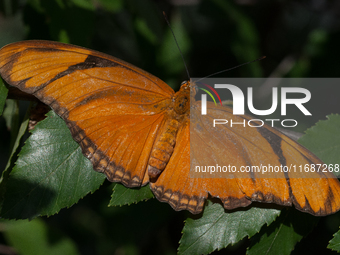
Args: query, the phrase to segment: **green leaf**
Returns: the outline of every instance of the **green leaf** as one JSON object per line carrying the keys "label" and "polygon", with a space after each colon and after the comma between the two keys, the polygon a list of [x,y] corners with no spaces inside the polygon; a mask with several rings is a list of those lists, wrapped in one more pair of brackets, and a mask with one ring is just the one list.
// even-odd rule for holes
{"label": "green leaf", "polygon": [[311,231],[319,220],[319,218],[313,216],[290,208],[287,210],[283,210],[281,214],[269,227],[262,229],[260,233],[256,235],[252,238],[251,246],[247,252],[248,255],[257,254],[265,254],[286,255],[290,254],[293,250],[297,242],[298,242]]}
{"label": "green leaf", "polygon": [[19,108],[18,104],[16,100],[15,100],[10,99],[6,100],[6,106],[3,112],[3,116],[6,122],[7,129],[11,130],[15,130],[16,128],[19,116]]}
{"label": "green leaf", "polygon": [[96,10],[95,9],[95,5],[94,7],[93,1],[89,0],[72,0],[72,3],[78,6],[79,7],[92,11]]}
{"label": "green leaf", "polygon": [[110,11],[115,13],[119,11],[123,8],[123,0],[114,0],[116,1],[108,0],[98,0],[99,2],[105,10]]}
{"label": "green leaf", "polygon": [[202,217],[198,219],[188,219],[183,230],[183,235],[180,241],[179,254],[208,254],[216,250],[219,250],[226,247],[230,244],[234,244],[238,242],[246,236],[250,237],[260,231],[261,227],[265,224],[269,225],[280,214],[280,210],[259,208],[253,207],[247,210],[242,210],[227,214],[220,204],[210,204],[205,207]]}
{"label": "green leaf", "polygon": [[153,193],[152,193],[150,188],[149,185],[139,188],[126,188],[124,185],[116,183],[115,185],[114,183],[113,191],[109,205],[110,206],[116,206],[129,205],[133,203],[136,203],[140,201],[149,199],[153,197]]}
{"label": "green leaf", "polygon": [[20,127],[15,141],[13,146],[6,166],[3,172],[2,173],[0,180],[0,199],[1,197],[0,204],[0,209],[2,206],[2,204],[4,200],[4,196],[6,188],[6,184],[10,173],[14,165],[14,163],[17,158],[17,153],[20,143],[21,140],[26,131],[28,125],[29,119],[29,114],[30,110],[27,110],[26,114]]}
{"label": "green leaf", "polygon": [[[29,122],[29,116],[30,110],[27,110],[27,111],[17,133],[16,138],[12,146],[11,147],[11,152],[10,157],[8,161],[4,171],[3,174],[3,176],[6,171],[6,170],[10,168],[13,164],[12,160],[16,154],[17,150],[19,147],[21,139],[25,133]],[[1,180],[2,182],[2,179]]]}
{"label": "green leaf", "polygon": [[138,32],[153,44],[160,41],[162,34],[162,29],[160,16],[160,12],[153,1],[147,0],[142,1],[138,0],[129,0],[125,2],[130,5],[133,10],[137,15],[136,24],[136,28]]}
{"label": "green leaf", "polygon": [[3,116],[5,120],[6,124],[8,130],[10,130],[11,139],[10,148],[11,152],[13,148],[16,140],[19,128],[19,117],[20,119],[19,112],[19,106],[17,101],[15,100],[9,99],[7,100],[6,101],[6,106],[3,113]]}
{"label": "green leaf", "polygon": [[[48,26],[48,31],[52,40],[62,40],[65,42],[83,46],[89,46],[90,42],[90,38],[94,29],[94,9],[93,2],[88,0],[82,0],[62,1],[32,1],[31,3],[34,9],[38,12],[42,12],[48,22],[44,25]],[[34,18],[32,16],[31,22],[34,22]]]}
{"label": "green leaf", "polygon": [[4,106],[5,106],[6,98],[7,98],[8,90],[4,84],[1,78],[0,79],[0,116],[2,115]]}
{"label": "green leaf", "polygon": [[334,234],[334,238],[330,240],[329,245],[328,244],[327,248],[334,250],[338,252],[340,252],[340,231],[338,231],[338,232]]}
{"label": "green leaf", "polygon": [[15,218],[20,219],[31,218],[41,215],[51,215],[56,213],[65,207],[69,207],[90,192],[94,192],[103,183],[105,176],[94,171],[89,160],[84,157],[78,144],[71,138],[71,134],[63,120],[53,112],[50,112],[47,118],[38,124],[34,129],[19,155],[17,162],[10,175],[6,187],[6,191],[2,210],[0,215],[5,218]]}
{"label": "green leaf", "polygon": [[145,20],[144,19],[136,18],[136,21],[135,26],[139,33],[152,44],[156,44],[158,40],[157,36],[153,33],[153,32],[148,26]]}
{"label": "green leaf", "polygon": [[74,255],[79,254],[77,250],[76,246],[70,238],[64,236],[60,233],[57,233],[51,229],[50,230],[43,220],[39,219],[36,219],[32,221],[25,220],[4,222],[3,225],[5,229],[4,235],[13,248],[15,248],[18,254],[25,255],[57,255],[61,254],[68,255]]}
{"label": "green leaf", "polygon": [[310,150],[318,157],[323,161],[328,164],[340,164],[340,115],[336,114],[331,115],[327,116],[328,120],[324,120],[317,122],[315,126],[307,130],[305,135],[301,137],[298,141],[300,143]]}

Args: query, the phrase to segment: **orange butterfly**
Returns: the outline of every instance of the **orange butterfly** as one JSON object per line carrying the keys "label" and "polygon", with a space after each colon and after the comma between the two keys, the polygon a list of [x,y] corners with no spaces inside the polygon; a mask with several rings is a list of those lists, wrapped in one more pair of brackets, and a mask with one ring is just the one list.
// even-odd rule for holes
{"label": "orange butterfly", "polygon": [[[204,132],[209,132],[209,127],[203,119],[197,118],[190,123],[190,111],[199,111],[199,102],[194,102],[190,107],[190,82],[183,83],[177,94],[164,82],[152,75],[126,62],[102,53],[72,45],[45,41],[25,41],[7,45],[0,50],[0,73],[5,81],[25,92],[33,95],[49,106],[65,120],[75,141],[79,143],[85,156],[90,159],[96,171],[105,173],[109,181],[122,183],[128,187],[138,187],[149,183],[152,191],[158,200],[169,203],[175,210],[188,210],[193,213],[200,213],[209,194],[213,197],[220,198],[225,208],[230,209],[247,206],[253,201],[273,203],[288,206],[294,204],[297,209],[316,215],[326,215],[340,210],[340,183],[329,171],[321,178],[321,173],[313,173],[312,178],[306,178],[301,174],[282,174],[281,178],[259,178],[255,175],[244,178],[190,178],[190,151],[204,161],[216,157],[232,165],[258,165],[264,162],[274,165],[287,164],[321,164],[322,162],[302,146],[269,126],[265,126],[262,130],[247,128],[229,130],[221,127],[216,133],[215,140],[224,141],[219,148],[202,139],[200,144],[190,148],[190,135],[196,137],[204,137]],[[229,108],[212,105],[211,115],[217,119],[233,115]],[[249,119],[246,115],[234,121]],[[190,124],[193,131],[190,134]]]}

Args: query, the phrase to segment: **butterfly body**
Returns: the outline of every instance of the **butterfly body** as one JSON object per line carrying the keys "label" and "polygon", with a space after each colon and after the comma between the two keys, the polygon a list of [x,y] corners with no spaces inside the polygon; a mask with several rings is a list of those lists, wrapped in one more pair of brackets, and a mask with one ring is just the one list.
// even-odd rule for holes
{"label": "butterfly body", "polygon": [[[194,163],[214,163],[215,158],[227,165],[244,166],[255,166],[263,163],[275,165],[304,164],[322,164],[320,160],[302,146],[270,127],[256,128],[234,128],[220,127],[212,131],[209,118],[220,119],[233,116],[230,108],[210,104],[208,120],[199,114],[199,102],[190,102],[190,90],[195,85],[187,82],[182,85],[180,90],[176,93],[165,83],[156,77],[128,63],[105,54],[79,47],[55,42],[41,41],[25,41],[7,45],[0,50],[0,74],[6,82],[35,97],[52,108],[67,124],[75,141],[79,143],[84,155],[92,162],[94,170],[105,173],[109,181],[122,183],[128,187],[138,187],[148,184],[158,200],[169,203],[175,210],[187,210],[196,214],[201,212],[208,195],[219,198],[226,209],[248,206],[253,201],[290,205],[294,204],[297,209],[316,215],[324,215],[336,212],[340,209],[340,182],[330,173],[313,173],[310,178],[306,175],[296,173],[282,174],[277,178],[262,178],[256,174],[242,175],[234,174],[233,178],[193,178],[190,174],[191,154]],[[250,116],[241,116],[237,121],[248,120]],[[189,143],[193,139],[197,139],[198,143]],[[196,117],[190,118],[196,110]]]}
{"label": "butterfly body", "polygon": [[185,81],[182,85],[180,90],[176,93],[172,99],[172,103],[169,107],[168,111],[167,118],[160,133],[159,137],[157,137],[156,141],[151,153],[149,162],[148,171],[149,178],[156,179],[165,168],[173,152],[176,142],[176,138],[178,129],[182,124],[185,119],[189,118],[190,112],[190,83]]}
{"label": "butterfly body", "polygon": [[161,133],[159,137],[157,138],[152,150],[149,161],[148,172],[150,178],[157,178],[159,175],[165,168],[172,154],[176,141],[176,137],[178,129],[179,124],[176,119],[168,119],[164,125],[164,128]]}

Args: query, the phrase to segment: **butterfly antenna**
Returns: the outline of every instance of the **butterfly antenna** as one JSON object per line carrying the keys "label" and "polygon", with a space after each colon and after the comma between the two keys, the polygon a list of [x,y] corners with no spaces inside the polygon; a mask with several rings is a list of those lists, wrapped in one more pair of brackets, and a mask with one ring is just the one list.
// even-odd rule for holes
{"label": "butterfly antenna", "polygon": [[200,79],[195,82],[197,82],[203,79],[219,74],[225,72],[241,67],[241,66],[249,64],[255,62],[259,61],[267,57],[265,56],[263,56],[259,58],[248,62],[244,63],[241,64],[228,69],[222,70],[209,75],[205,77],[201,78]]}
{"label": "butterfly antenna", "polygon": [[190,76],[187,65],[186,64],[183,54],[180,48],[177,40],[172,28],[171,27],[170,23],[167,17],[167,16],[163,10],[163,15],[169,27],[175,41],[177,47],[179,51],[185,67],[189,80],[190,80]]}

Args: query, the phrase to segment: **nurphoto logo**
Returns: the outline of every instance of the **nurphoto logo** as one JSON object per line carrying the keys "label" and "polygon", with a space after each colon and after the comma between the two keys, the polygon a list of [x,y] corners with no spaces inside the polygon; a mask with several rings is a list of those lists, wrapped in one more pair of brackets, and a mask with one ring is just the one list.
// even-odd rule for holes
{"label": "nurphoto logo", "polygon": [[[208,84],[200,83],[206,87],[206,88],[197,87],[206,93],[201,94],[201,115],[207,115],[207,95],[209,95],[216,105],[217,104],[214,96],[208,89],[209,89],[213,92],[218,99],[221,105],[222,105],[221,97],[215,89],[226,89],[232,94],[232,103],[233,115],[245,115],[245,97],[243,91],[238,86],[230,84],[214,84],[214,88]],[[281,116],[287,116],[287,105],[293,105],[305,115],[312,115],[303,104],[307,103],[311,98],[311,94],[308,89],[299,87],[280,87],[281,101]],[[294,119],[264,119],[266,120],[258,119],[253,119],[246,121],[245,119],[241,122],[235,122],[231,119],[213,119],[213,126],[229,124],[231,126],[240,125],[254,127],[260,127],[264,125],[265,121],[273,127],[274,127],[276,122],[280,122],[282,127],[297,127],[298,121]],[[254,107],[253,98],[253,87],[247,87],[247,94],[246,92],[248,109],[253,115],[264,116],[269,115],[275,112],[278,107],[278,87],[272,87],[272,104],[270,108],[261,110]],[[291,94],[299,95],[299,98],[289,98]]]}

